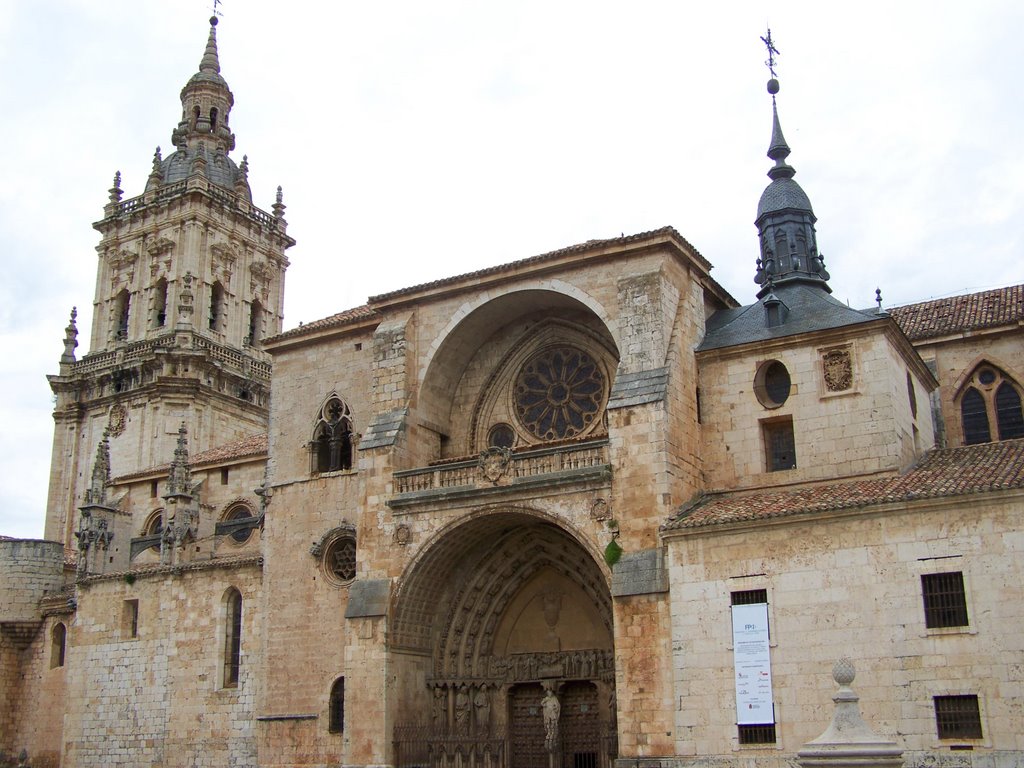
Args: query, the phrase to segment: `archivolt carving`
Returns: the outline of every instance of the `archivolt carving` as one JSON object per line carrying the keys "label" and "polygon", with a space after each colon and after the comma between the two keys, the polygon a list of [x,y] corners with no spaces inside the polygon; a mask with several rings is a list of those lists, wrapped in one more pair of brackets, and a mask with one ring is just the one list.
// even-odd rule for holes
{"label": "archivolt carving", "polygon": [[233,267],[241,251],[240,246],[236,243],[230,242],[228,243],[215,243],[210,246],[210,250],[212,257],[212,271],[215,277],[220,272],[225,282],[229,280],[233,271]]}

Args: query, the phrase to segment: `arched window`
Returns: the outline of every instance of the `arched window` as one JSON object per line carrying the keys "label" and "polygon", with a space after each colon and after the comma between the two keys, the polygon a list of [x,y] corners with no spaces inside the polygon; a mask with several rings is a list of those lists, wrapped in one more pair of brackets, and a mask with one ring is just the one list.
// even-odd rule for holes
{"label": "arched window", "polygon": [[339,677],[332,686],[329,701],[329,733],[341,733],[344,729],[344,695],[345,681],[344,677]]}
{"label": "arched window", "polygon": [[1006,440],[1024,437],[1024,414],[1020,392],[1014,381],[1000,370],[988,364],[982,364],[969,379],[960,399],[961,419],[964,445],[969,445],[989,442],[993,440]]}
{"label": "arched window", "polygon": [[117,295],[114,302],[114,336],[116,341],[123,341],[128,339],[130,307],[130,296],[127,289],[122,289]]}
{"label": "arched window", "polygon": [[225,638],[223,668],[223,687],[237,687],[239,680],[242,619],[242,596],[236,588],[230,588],[225,597]]}
{"label": "arched window", "polygon": [[251,302],[248,333],[246,341],[250,346],[254,346],[259,342],[263,311],[261,303],[256,298]]}
{"label": "arched window", "polygon": [[157,509],[149,515],[143,527],[142,537],[154,537],[156,540],[149,548],[158,550],[160,546],[159,537],[163,530],[163,509]]}
{"label": "arched window", "polygon": [[51,641],[51,651],[50,668],[63,667],[65,663],[66,641],[66,627],[64,623],[59,622],[52,628]]}
{"label": "arched window", "polygon": [[1024,414],[1020,395],[1008,381],[1004,381],[996,390],[995,397],[996,418],[1000,440],[1006,440],[1024,437]]}
{"label": "arched window", "polygon": [[224,289],[221,283],[218,281],[211,286],[208,324],[210,330],[219,331],[223,331],[224,293]]}
{"label": "arched window", "polygon": [[217,126],[218,111],[215,107],[210,109],[210,118],[211,132],[215,131]]}
{"label": "arched window", "polygon": [[168,284],[166,278],[160,278],[157,282],[154,288],[152,327],[157,328],[165,326],[167,319],[166,315],[168,291]]}
{"label": "arched window", "polygon": [[312,472],[317,473],[352,469],[352,429],[351,414],[347,405],[339,397],[331,396],[321,410],[310,447],[312,456]]}

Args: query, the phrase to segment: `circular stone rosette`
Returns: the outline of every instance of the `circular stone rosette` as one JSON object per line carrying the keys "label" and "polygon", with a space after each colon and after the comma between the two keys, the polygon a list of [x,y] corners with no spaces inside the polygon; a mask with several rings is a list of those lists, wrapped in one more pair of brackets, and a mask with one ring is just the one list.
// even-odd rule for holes
{"label": "circular stone rosette", "polygon": [[515,412],[520,424],[535,437],[544,440],[571,438],[588,430],[600,416],[606,395],[605,377],[597,361],[583,351],[568,347],[559,347],[541,351],[530,359],[522,368],[515,382],[514,391]]}

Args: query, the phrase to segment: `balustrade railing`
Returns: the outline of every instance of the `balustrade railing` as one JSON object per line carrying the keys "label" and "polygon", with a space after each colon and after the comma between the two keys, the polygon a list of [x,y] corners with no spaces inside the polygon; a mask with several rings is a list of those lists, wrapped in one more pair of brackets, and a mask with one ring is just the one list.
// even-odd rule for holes
{"label": "balustrade railing", "polygon": [[585,470],[604,466],[609,463],[607,438],[582,443],[534,449],[511,453],[505,463],[499,458],[496,473],[493,463],[488,466],[482,458],[466,459],[438,465],[394,472],[394,493],[399,494],[412,493],[432,490],[495,485],[500,481],[494,475],[509,477],[514,481],[550,474]]}
{"label": "balustrade railing", "polygon": [[[92,373],[115,365],[119,359],[123,363],[132,363],[148,356],[154,349],[174,346],[176,336],[173,332],[159,336],[127,344],[118,350],[94,353],[72,364],[72,372],[78,374]],[[193,333],[192,338],[193,348],[207,350],[213,358],[244,372],[248,364],[248,372],[255,378],[269,381],[271,374],[271,365],[265,361],[254,360],[231,348],[217,343]]]}
{"label": "balustrade railing", "polygon": [[[277,218],[248,203],[243,205],[240,197],[230,191],[211,184],[205,189],[199,190],[215,201],[245,215],[267,229],[276,230],[280,225]],[[114,209],[114,216],[121,216],[140,211],[152,204],[161,203],[185,193],[188,189],[188,179],[161,186],[147,201],[145,194],[117,203]]]}

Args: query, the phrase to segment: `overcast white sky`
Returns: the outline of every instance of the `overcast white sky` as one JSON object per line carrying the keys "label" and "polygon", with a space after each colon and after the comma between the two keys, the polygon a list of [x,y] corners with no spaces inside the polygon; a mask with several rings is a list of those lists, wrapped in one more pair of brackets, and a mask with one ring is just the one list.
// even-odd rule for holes
{"label": "overcast white sky", "polygon": [[[811,198],[835,295],[858,307],[871,306],[877,285],[889,306],[1024,281],[1024,103],[1022,91],[1024,4],[1013,2],[617,2],[393,0],[389,2],[226,0],[218,33],[222,71],[235,95],[236,161],[247,153],[255,203],[269,210],[277,184],[284,185],[289,232],[296,238],[287,279],[286,328],[363,303],[366,296],[583,242],[673,225],[717,267],[712,274],[743,304],[753,300],[756,202],[767,181],[771,110],[761,37],[770,23],[779,51],[780,115],[798,180]],[[114,172],[121,170],[126,198],[141,194],[157,144],[169,152],[171,131],[180,116],[179,90],[197,69],[208,31],[209,0],[0,0],[0,137],[4,167],[0,209],[6,279],[0,285],[0,534],[41,536],[52,434],[51,395],[44,375],[56,372],[70,307],[79,307],[80,356],[88,351],[98,235],[89,225],[100,218]]]}

